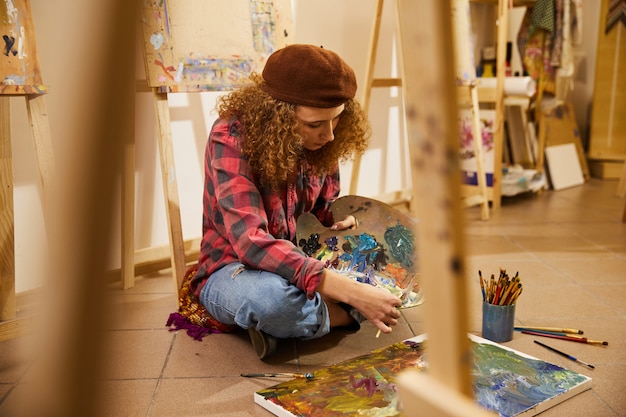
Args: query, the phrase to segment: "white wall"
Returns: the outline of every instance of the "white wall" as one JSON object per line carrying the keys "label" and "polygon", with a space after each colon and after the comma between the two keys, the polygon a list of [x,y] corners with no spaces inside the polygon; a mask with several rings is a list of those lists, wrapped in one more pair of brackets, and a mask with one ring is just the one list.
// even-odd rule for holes
{"label": "white wall", "polygon": [[[43,261],[46,251],[45,231],[37,180],[36,161],[23,98],[11,98],[15,193],[16,292],[21,292],[38,286],[45,281],[46,273]],[[361,86],[365,75],[370,33],[374,15],[375,0],[293,0],[295,35],[296,42],[318,44],[338,52],[354,68]],[[171,117],[184,237],[188,239],[201,235],[202,161],[205,141],[215,116],[213,109],[217,93],[170,94]],[[396,89],[378,88],[372,92],[370,112],[374,133],[370,148],[364,157],[358,183],[357,194],[371,197],[411,186],[401,111],[401,97]],[[156,144],[155,120],[150,94],[137,94],[136,113],[136,248],[164,245],[168,242],[158,154]],[[59,30],[71,32],[73,28],[60,25],[64,17],[57,15],[58,3],[73,0],[31,0],[31,4],[44,82],[52,87],[47,99],[54,151],[57,164],[71,164],[64,151],[63,138],[55,135],[64,110],[63,92],[54,89],[68,64],[55,58],[64,45],[57,43]],[[599,4],[585,1],[585,12],[589,17],[584,23],[587,55],[576,79],[575,105],[579,116],[579,125],[587,126],[587,111],[592,91]],[[394,13],[388,0],[385,6],[375,74],[376,78],[396,76]],[[111,266],[119,266],[119,226],[111,231],[113,245]],[[344,194],[348,190],[351,177],[351,163],[342,167]],[[113,215],[119,220],[119,200],[111,203]],[[108,85],[77,85],[76,88],[116,88]],[[489,33],[492,22],[477,25]],[[142,69],[140,56],[137,61]]]}

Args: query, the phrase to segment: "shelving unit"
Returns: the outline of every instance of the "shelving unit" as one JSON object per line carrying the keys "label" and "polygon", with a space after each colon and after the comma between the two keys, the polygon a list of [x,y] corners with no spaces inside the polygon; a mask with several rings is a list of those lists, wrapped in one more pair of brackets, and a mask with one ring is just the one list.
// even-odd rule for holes
{"label": "shelving unit", "polygon": [[[479,101],[493,103],[495,108],[495,118],[493,131],[494,139],[494,163],[493,186],[488,189],[489,198],[492,203],[492,208],[494,212],[500,208],[502,192],[502,168],[504,136],[505,102],[504,86],[506,73],[505,65],[507,52],[507,43],[509,19],[509,6],[516,7],[528,7],[534,5],[535,0],[517,0],[513,1],[507,0],[470,0],[471,3],[489,4],[497,8],[496,18],[494,23],[496,27],[496,76],[497,80],[495,88],[479,88]],[[540,145],[538,151],[540,159],[543,150]],[[538,96],[541,96],[541,85],[538,85]]]}

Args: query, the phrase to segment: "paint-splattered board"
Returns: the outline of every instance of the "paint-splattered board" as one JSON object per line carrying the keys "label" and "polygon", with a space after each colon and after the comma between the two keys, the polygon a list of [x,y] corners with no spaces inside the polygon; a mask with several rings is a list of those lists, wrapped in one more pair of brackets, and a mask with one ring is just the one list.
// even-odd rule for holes
{"label": "paint-splattered board", "polygon": [[0,25],[3,42],[3,52],[0,56],[0,63],[1,73],[0,94],[42,94],[47,92],[47,86],[43,85],[38,57],[33,22],[29,0],[4,1],[0,6]]}
{"label": "paint-splattered board", "polygon": [[287,45],[293,37],[290,0],[144,0],[141,17],[145,63],[149,87],[160,87],[162,92],[205,91],[231,90],[242,85],[252,71],[260,72],[268,56],[275,50]]}
{"label": "paint-splattered board", "polygon": [[[397,407],[397,391],[394,383],[396,375],[407,368],[422,369],[427,367],[427,342],[425,334],[314,372],[313,380],[298,379],[290,380],[256,392],[253,397],[257,404],[279,417],[322,415],[326,417],[362,415],[371,416],[403,416]],[[487,409],[497,411],[500,416],[526,416],[535,415],[591,387],[591,378],[533,357],[504,346],[473,335],[469,335],[472,342],[474,391],[476,401]]]}
{"label": "paint-splattered board", "polygon": [[[318,233],[321,240],[334,235],[343,237],[363,231],[376,237],[382,244],[386,244],[383,237],[387,230],[399,224],[413,231],[417,226],[417,220],[405,213],[387,204],[377,200],[361,196],[349,195],[338,198],[330,207],[335,221],[343,220],[349,215],[353,215],[358,221],[358,228],[341,231],[333,231],[325,227],[311,214],[304,214],[298,218],[297,229],[297,239],[307,238],[313,233]],[[417,270],[417,260],[412,258],[414,271]],[[399,261],[390,253],[393,261]]]}
{"label": "paint-splattered board", "polygon": [[[415,231],[417,226],[417,221],[405,213],[383,202],[365,197],[349,195],[341,197],[330,206],[335,221],[343,220],[349,215],[353,215],[358,221],[358,228],[339,231],[335,231],[323,226],[313,214],[304,214],[298,218],[296,235],[299,246],[309,255],[328,262],[329,266],[356,279],[372,281],[376,285],[383,287],[400,296],[404,294],[402,307],[410,307],[421,304],[423,300],[419,290],[419,274]],[[375,271],[369,277],[359,276],[366,268]],[[318,248],[312,251],[305,242],[318,243]],[[329,240],[333,241],[334,245],[328,244]],[[334,250],[328,248],[333,245]]]}

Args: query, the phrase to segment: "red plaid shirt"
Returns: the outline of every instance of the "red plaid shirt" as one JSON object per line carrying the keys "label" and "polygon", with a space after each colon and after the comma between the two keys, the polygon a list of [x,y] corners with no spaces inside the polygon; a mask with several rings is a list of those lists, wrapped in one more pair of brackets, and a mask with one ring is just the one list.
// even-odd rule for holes
{"label": "red plaid shirt", "polygon": [[203,223],[203,231],[198,272],[193,280],[192,287],[198,295],[209,276],[224,265],[238,261],[250,268],[272,272],[283,277],[304,291],[312,298],[321,279],[324,266],[323,262],[307,256],[296,246],[296,220],[302,213],[311,212],[326,226],[333,224],[329,206],[339,195],[339,166],[332,174],[319,177],[304,174],[308,164],[304,164],[295,184],[289,184],[278,192],[268,191],[259,184],[246,159],[241,153],[238,145],[244,134],[241,123],[234,118],[230,122],[218,119],[213,126],[207,144],[205,158],[205,177]]}

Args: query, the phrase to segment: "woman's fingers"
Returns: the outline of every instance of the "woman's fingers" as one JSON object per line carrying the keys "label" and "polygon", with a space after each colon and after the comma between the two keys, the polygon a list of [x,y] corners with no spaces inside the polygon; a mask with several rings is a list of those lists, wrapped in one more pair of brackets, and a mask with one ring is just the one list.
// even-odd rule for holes
{"label": "woman's fingers", "polygon": [[336,222],[331,226],[331,230],[343,230],[357,227],[358,226],[358,222],[356,218],[352,215],[348,215],[344,220]]}

